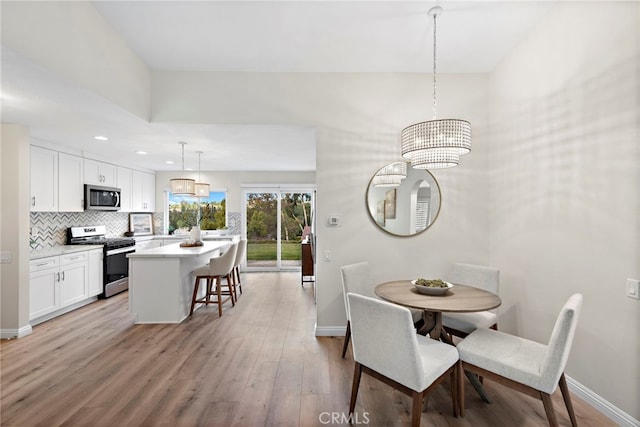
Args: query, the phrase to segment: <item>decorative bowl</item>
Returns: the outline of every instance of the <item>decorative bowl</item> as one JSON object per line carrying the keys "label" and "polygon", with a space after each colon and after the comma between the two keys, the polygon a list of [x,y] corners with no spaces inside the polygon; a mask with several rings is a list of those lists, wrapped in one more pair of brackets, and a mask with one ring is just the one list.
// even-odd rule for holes
{"label": "decorative bowl", "polygon": [[418,292],[427,295],[442,295],[448,292],[453,286],[450,282],[445,282],[447,285],[447,287],[430,287],[422,285],[417,285],[416,280],[412,280],[411,283]]}

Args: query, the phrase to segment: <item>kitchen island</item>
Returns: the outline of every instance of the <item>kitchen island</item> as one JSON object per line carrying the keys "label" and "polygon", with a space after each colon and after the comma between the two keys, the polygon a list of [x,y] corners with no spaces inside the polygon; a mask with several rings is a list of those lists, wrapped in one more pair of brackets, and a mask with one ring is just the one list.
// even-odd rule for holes
{"label": "kitchen island", "polygon": [[202,246],[190,247],[183,247],[176,243],[132,253],[128,255],[129,261],[129,310],[135,317],[135,323],[139,324],[150,323],[179,323],[185,319],[189,313],[194,283],[194,278],[191,274],[192,271],[208,263],[209,259],[218,255],[231,245],[231,241],[205,241]]}

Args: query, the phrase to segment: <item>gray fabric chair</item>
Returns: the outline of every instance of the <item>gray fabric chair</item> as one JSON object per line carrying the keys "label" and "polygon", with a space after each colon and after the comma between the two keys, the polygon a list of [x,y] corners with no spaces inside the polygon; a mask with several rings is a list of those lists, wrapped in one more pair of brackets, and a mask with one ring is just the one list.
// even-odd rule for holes
{"label": "gray fabric chair", "polygon": [[[349,302],[348,304],[347,295],[349,292],[367,296],[377,298],[374,291],[374,285],[371,283],[369,262],[360,262],[341,267],[341,272],[343,293],[347,322],[345,337],[343,345],[342,358],[345,357],[351,335]],[[421,320],[423,315],[422,311],[418,310],[411,310],[412,317],[415,323]]]}
{"label": "gray fabric chair", "polygon": [[[499,291],[499,270],[495,268],[477,265],[461,263],[455,263],[452,268],[448,281],[454,283],[475,287],[488,291],[497,295]],[[481,328],[488,328],[497,329],[497,309],[488,311],[467,313],[443,313],[442,320],[443,325],[449,334],[463,338],[476,329]]]}
{"label": "gray fabric chair", "polygon": [[[196,304],[201,303],[206,305],[211,304],[217,304],[218,308],[219,316],[222,316],[222,304],[231,298],[232,306],[235,302],[231,276],[233,272],[233,268],[237,251],[238,244],[234,243],[220,256],[211,258],[209,264],[193,271],[192,273],[195,277],[193,296],[189,315],[193,314]],[[199,284],[202,279],[206,280],[206,291],[203,298],[198,299]],[[226,279],[228,291],[222,291],[222,278]],[[215,300],[210,299],[215,296]],[[222,297],[227,295],[227,299]],[[215,282],[215,290],[213,287]]]}
{"label": "gray fabric chair", "polygon": [[[550,425],[557,426],[557,420],[550,396],[559,384],[573,427],[577,424],[564,374],[582,305],[582,294],[574,294],[567,301],[558,316],[549,341],[546,345],[491,329],[476,329],[457,345],[463,369],[495,381],[531,396],[541,399]],[[460,379],[460,410],[464,412],[464,395],[462,382]]]}
{"label": "gray fabric chair", "polygon": [[423,401],[427,394],[446,377],[450,376],[453,416],[458,417],[459,408],[457,388],[460,365],[458,361],[458,353],[455,347],[417,334],[414,327],[411,314],[407,308],[378,299],[352,293],[347,294],[351,313],[352,343],[355,365],[349,413],[354,413],[361,376],[363,372],[412,397],[412,426],[419,426]]}

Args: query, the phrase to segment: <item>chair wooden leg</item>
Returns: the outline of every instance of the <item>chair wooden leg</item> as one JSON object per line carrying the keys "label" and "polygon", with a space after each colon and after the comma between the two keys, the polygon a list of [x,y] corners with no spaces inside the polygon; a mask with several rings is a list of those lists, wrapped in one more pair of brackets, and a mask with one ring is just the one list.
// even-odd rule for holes
{"label": "chair wooden leg", "polygon": [[226,275],[227,286],[229,291],[232,304],[232,306],[236,306],[235,305],[236,298],[234,288],[232,282],[231,275],[231,271],[230,273]]}
{"label": "chair wooden leg", "polygon": [[360,363],[356,362],[354,368],[354,374],[352,386],[351,397],[350,401],[349,414],[353,414],[355,408],[359,385],[362,373],[362,367]]}
{"label": "chair wooden leg", "polygon": [[543,403],[550,427],[557,427],[558,423],[550,395],[544,392],[540,392],[540,397]]}
{"label": "chair wooden leg", "polygon": [[350,322],[348,321],[347,320],[346,332],[344,340],[342,354],[342,358],[345,358],[346,353],[348,346],[351,334],[350,326]]}
{"label": "chair wooden leg", "polygon": [[193,313],[197,298],[197,294],[199,289],[200,276],[196,276],[194,284],[194,290],[189,315],[191,316]]}
{"label": "chair wooden leg", "polygon": [[462,362],[458,361],[456,369],[457,369],[457,382],[458,404],[458,408],[460,417],[464,417],[464,404],[465,406],[464,397],[464,371],[462,367]]}
{"label": "chair wooden leg", "polygon": [[239,266],[236,266],[235,269],[235,273],[237,277],[237,284],[239,291],[240,289],[240,294],[242,294],[242,286],[241,282]]}
{"label": "chair wooden leg", "polygon": [[220,318],[222,315],[222,298],[221,289],[222,281],[220,277],[218,277],[214,280],[216,280],[216,291],[218,308],[219,316]]}
{"label": "chair wooden leg", "polygon": [[419,392],[413,391],[412,398],[412,412],[411,423],[412,427],[419,427],[420,425],[421,417],[423,406],[424,395],[423,392]]}
{"label": "chair wooden leg", "polygon": [[571,398],[566,381],[564,373],[563,373],[560,378],[559,384],[561,391],[571,422],[572,427],[577,427],[577,421],[575,416],[574,409],[572,403]]}
{"label": "chair wooden leg", "polygon": [[459,413],[458,406],[458,402],[457,381],[457,366],[450,375],[450,382],[451,386],[450,388],[452,401],[453,415],[454,418],[457,418]]}

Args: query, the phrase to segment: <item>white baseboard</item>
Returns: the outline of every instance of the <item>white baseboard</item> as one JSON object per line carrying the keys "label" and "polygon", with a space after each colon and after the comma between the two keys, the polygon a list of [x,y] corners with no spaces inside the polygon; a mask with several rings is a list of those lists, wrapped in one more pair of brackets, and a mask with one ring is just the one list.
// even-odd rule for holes
{"label": "white baseboard", "polygon": [[565,375],[569,390],[575,395],[619,425],[625,427],[640,427],[640,421],[633,418],[633,417],[609,402],[569,376]]}
{"label": "white baseboard", "polygon": [[4,329],[0,330],[0,339],[6,339],[21,338],[28,335],[32,333],[32,327],[30,324],[25,326],[18,329]]}
{"label": "white baseboard", "polygon": [[345,336],[346,332],[346,326],[318,327],[316,323],[315,328],[315,336]]}

